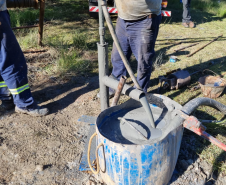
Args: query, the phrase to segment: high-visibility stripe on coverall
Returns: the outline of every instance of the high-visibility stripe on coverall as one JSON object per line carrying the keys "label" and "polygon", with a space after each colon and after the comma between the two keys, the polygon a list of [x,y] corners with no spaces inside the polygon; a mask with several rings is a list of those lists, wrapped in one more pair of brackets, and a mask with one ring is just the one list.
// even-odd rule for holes
{"label": "high-visibility stripe on coverall", "polygon": [[6,9],[6,11],[0,11],[0,23],[1,21],[0,28],[0,99],[4,100],[5,99],[10,98],[10,91],[13,97],[15,105],[19,107],[26,107],[34,103],[33,97],[32,97],[28,83],[27,74],[27,67],[25,58],[21,49],[11,28],[10,23],[10,18],[8,13]]}

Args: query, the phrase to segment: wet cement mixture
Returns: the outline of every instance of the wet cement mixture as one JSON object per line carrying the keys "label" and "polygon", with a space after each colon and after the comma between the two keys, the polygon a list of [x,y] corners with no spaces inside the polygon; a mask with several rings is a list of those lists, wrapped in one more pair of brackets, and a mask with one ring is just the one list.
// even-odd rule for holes
{"label": "wet cement mixture", "polygon": [[[148,143],[149,139],[150,141],[152,140],[161,137],[162,133],[160,129],[161,128],[163,128],[166,124],[167,120],[163,118],[159,123],[158,122],[157,128],[153,128],[150,124],[150,122],[147,116],[147,114],[143,107],[136,107],[134,108],[130,108],[117,111],[111,114],[115,114],[113,116],[109,116],[109,118],[104,121],[99,126],[101,134],[102,134],[110,140],[116,142],[116,143],[127,144],[143,144]],[[152,111],[154,120],[155,122],[160,119],[159,118],[162,112],[159,108],[160,112],[157,111],[156,110],[154,114],[152,109]],[[122,118],[124,119],[119,119]]]}
{"label": "wet cement mixture", "polygon": [[[83,185],[100,185],[101,183],[89,173],[81,172],[78,169],[81,158],[84,148],[84,141],[87,136],[90,124],[77,121],[79,117],[83,115],[96,116],[100,114],[100,101],[96,97],[98,90],[98,76],[82,77],[74,77],[69,80],[59,80],[55,77],[41,76],[37,67],[33,69],[28,63],[29,75],[29,80],[34,98],[38,103],[47,107],[50,109],[50,114],[44,117],[32,117],[28,115],[17,114],[13,110],[6,112],[0,112],[0,185]],[[172,177],[170,184],[175,185],[209,185],[214,184],[221,185],[226,184],[226,177],[221,174],[214,173],[212,166],[206,162],[201,160],[195,152],[195,144],[196,136],[192,133],[185,131],[176,168]],[[37,81],[41,82],[38,85]]]}

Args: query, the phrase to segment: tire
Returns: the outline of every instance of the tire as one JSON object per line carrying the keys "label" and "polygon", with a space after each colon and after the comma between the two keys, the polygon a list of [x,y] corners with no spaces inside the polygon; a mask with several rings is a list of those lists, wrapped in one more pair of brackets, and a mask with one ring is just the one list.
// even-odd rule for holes
{"label": "tire", "polygon": [[[99,15],[98,16],[98,12],[89,12],[90,17],[96,19],[98,19]],[[89,6],[98,6],[98,3],[96,2],[89,2]]]}

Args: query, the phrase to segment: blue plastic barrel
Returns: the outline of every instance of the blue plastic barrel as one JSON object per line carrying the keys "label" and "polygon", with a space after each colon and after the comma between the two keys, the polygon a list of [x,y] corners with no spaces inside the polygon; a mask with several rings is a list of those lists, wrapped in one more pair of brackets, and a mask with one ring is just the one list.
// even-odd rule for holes
{"label": "blue plastic barrel", "polygon": [[[118,111],[122,110],[124,111],[128,108],[129,111],[131,107],[142,106],[134,101],[133,103],[129,103],[126,106],[125,104],[108,109],[102,112],[98,117],[96,122],[97,136],[97,145],[103,143],[103,147],[98,150],[98,155],[100,168],[100,172],[102,180],[108,185],[167,185],[173,173],[175,167],[179,152],[183,131],[182,125],[167,135],[163,140],[155,142],[154,141],[150,144],[141,145],[133,144],[123,144],[114,142],[110,140],[106,137],[102,135],[99,129],[101,125],[108,118],[115,115]],[[156,107],[151,107],[152,111]]]}

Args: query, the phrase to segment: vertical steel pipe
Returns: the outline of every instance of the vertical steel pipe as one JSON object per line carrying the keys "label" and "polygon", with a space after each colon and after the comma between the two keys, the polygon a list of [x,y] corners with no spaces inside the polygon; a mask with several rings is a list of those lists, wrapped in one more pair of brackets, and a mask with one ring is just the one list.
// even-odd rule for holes
{"label": "vertical steel pipe", "polygon": [[101,111],[102,111],[108,108],[109,106],[109,89],[102,81],[103,77],[108,75],[108,45],[109,44],[105,43],[105,35],[104,18],[101,4],[101,0],[98,0],[99,12],[99,27],[100,43],[97,43],[98,47],[98,56],[99,74],[99,81],[100,93]]}
{"label": "vertical steel pipe", "polygon": [[45,0],[40,0],[40,8],[39,23],[39,29],[38,33],[39,33],[38,41],[38,45],[42,46],[43,45],[42,41],[43,35],[43,30],[44,16],[45,4]]}
{"label": "vertical steel pipe", "polygon": [[120,96],[122,92],[122,90],[127,79],[125,76],[121,76],[117,89],[116,89],[114,97],[112,102],[111,107],[116,106],[119,100]]}

